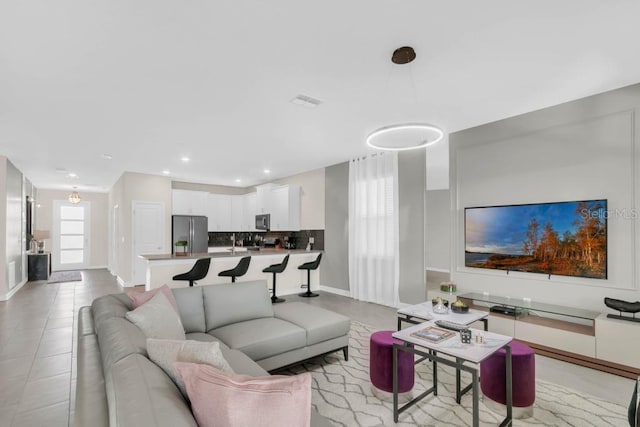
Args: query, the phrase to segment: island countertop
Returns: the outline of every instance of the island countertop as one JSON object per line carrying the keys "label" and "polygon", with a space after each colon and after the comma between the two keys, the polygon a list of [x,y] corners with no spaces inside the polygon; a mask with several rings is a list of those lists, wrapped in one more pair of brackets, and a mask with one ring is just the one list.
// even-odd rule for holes
{"label": "island countertop", "polygon": [[148,261],[188,260],[203,258],[231,258],[249,256],[284,255],[289,254],[293,255],[302,254],[319,253],[324,251],[322,250],[290,249],[278,249],[272,248],[256,250],[238,250],[243,247],[239,247],[236,251],[220,252],[187,253],[186,255],[166,254],[143,254],[139,256]]}
{"label": "island countertop", "polygon": [[[272,283],[272,274],[263,272],[266,267],[282,262],[286,255],[290,255],[288,266],[283,272],[278,274],[277,283],[278,293],[286,294],[299,293],[301,289],[301,284],[307,283],[307,271],[296,268],[305,263],[315,260],[323,250],[288,249],[279,249],[271,248],[247,251],[245,247],[245,250],[200,253],[189,253],[185,255],[165,254],[148,254],[139,256],[146,265],[146,276],[145,287],[148,291],[166,284],[171,287],[184,287],[189,285],[187,281],[179,281],[173,280],[174,276],[188,271],[192,268],[196,260],[202,258],[209,258],[211,262],[207,276],[196,284],[215,284],[228,283],[230,278],[217,275],[222,271],[234,268],[242,257],[251,256],[249,270],[239,280],[246,281],[263,279],[268,283]],[[319,285],[319,269],[311,271],[312,290],[317,289]]]}

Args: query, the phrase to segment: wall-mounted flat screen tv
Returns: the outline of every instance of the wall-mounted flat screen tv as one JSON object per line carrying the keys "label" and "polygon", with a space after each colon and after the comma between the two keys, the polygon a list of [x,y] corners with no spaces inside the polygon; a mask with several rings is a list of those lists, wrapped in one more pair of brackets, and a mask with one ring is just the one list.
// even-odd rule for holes
{"label": "wall-mounted flat screen tv", "polygon": [[492,269],[603,279],[607,279],[607,199],[580,201],[465,208],[465,267]]}

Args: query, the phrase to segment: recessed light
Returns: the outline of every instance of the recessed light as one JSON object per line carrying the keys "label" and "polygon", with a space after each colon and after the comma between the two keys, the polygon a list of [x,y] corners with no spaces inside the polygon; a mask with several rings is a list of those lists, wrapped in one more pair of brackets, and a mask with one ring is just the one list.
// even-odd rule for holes
{"label": "recessed light", "polygon": [[113,156],[109,154],[103,153],[102,155],[101,153],[101,158],[107,160],[112,160],[113,158]]}
{"label": "recessed light", "polygon": [[76,178],[79,176],[75,173],[71,172],[66,175],[70,178]]}
{"label": "recessed light", "polygon": [[171,174],[170,173],[170,171],[168,170],[164,170],[163,169],[162,174],[167,175]]}
{"label": "recessed light", "polygon": [[272,172],[268,169],[264,169],[263,173],[264,172],[265,174],[269,174]]}
{"label": "recessed light", "polygon": [[186,163],[187,162],[191,161],[190,160],[190,158],[185,156],[181,158],[181,161]]}
{"label": "recessed light", "polygon": [[234,182],[239,183],[243,181],[239,178],[238,178],[234,180],[236,181]]}

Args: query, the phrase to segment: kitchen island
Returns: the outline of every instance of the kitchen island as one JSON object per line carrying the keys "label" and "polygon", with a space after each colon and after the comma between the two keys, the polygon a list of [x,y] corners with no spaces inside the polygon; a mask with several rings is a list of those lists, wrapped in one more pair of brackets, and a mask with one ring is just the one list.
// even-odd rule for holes
{"label": "kitchen island", "polygon": [[[234,268],[242,257],[247,256],[252,257],[248,271],[244,276],[238,277],[236,281],[245,281],[261,279],[266,279],[270,289],[272,284],[272,274],[261,272],[265,267],[282,262],[286,254],[290,255],[288,265],[285,271],[277,275],[277,295],[293,294],[302,292],[306,289],[301,289],[301,284],[306,284],[307,276],[306,270],[300,270],[296,267],[302,264],[316,259],[321,250],[309,250],[262,249],[247,251],[233,251],[206,253],[190,253],[186,255],[166,254],[140,255],[147,263],[146,281],[145,286],[146,290],[154,289],[166,284],[170,287],[187,287],[189,282],[172,280],[172,276],[189,271],[198,258],[211,258],[211,265],[207,276],[196,283],[201,284],[217,284],[230,282],[230,277],[219,277],[218,272]],[[311,278],[312,290],[319,290],[319,269],[311,271]]]}

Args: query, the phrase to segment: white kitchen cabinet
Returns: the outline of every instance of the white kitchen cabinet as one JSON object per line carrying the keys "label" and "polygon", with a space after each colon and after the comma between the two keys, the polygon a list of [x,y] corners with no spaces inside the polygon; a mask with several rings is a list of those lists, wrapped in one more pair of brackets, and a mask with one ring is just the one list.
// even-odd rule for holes
{"label": "white kitchen cabinet", "polygon": [[272,189],[275,187],[271,184],[265,184],[260,186],[256,187],[256,214],[267,214],[271,213],[272,207],[271,205],[272,201]]}
{"label": "white kitchen cabinet", "polygon": [[230,219],[230,229],[226,231],[231,231],[235,232],[243,230],[244,222],[244,195],[230,195],[231,202]]}
{"label": "white kitchen cabinet", "polygon": [[210,193],[208,197],[208,228],[210,232],[225,231],[231,231],[231,195],[217,194]]}
{"label": "white kitchen cabinet", "polygon": [[296,231],[300,229],[300,187],[297,185],[284,185],[272,188],[271,193],[270,203],[271,225],[271,230],[278,231]]}
{"label": "white kitchen cabinet", "polygon": [[283,186],[273,189],[271,192],[271,196],[270,224],[270,229],[276,231],[286,231],[289,223],[288,194],[288,186]]}
{"label": "white kitchen cabinet", "polygon": [[175,189],[172,192],[172,213],[175,215],[207,215],[208,197],[209,192]]}
{"label": "white kitchen cabinet", "polygon": [[256,231],[255,226],[256,205],[257,199],[257,193],[254,192],[243,195],[243,225],[241,231]]}
{"label": "white kitchen cabinet", "polygon": [[271,215],[271,230],[278,231],[296,231],[300,229],[300,186],[294,185],[265,185],[258,187],[258,192],[241,195],[208,194],[208,199],[206,213],[208,217],[208,229],[212,232],[228,232],[255,231],[255,218],[256,214],[266,213]]}

